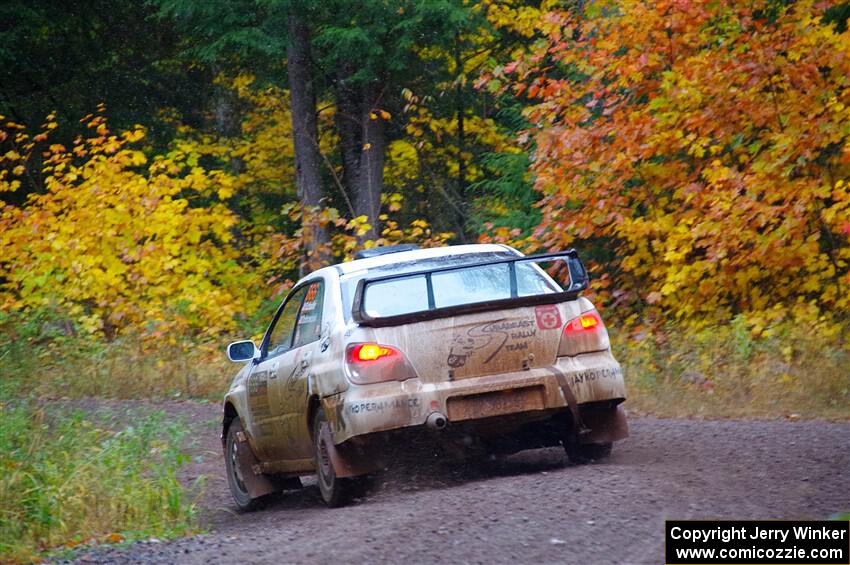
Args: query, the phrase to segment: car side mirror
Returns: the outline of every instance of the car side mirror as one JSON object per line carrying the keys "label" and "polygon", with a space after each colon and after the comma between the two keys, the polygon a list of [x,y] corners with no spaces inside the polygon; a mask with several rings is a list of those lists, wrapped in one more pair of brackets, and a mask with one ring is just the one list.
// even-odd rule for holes
{"label": "car side mirror", "polygon": [[251,339],[230,343],[227,348],[227,355],[229,360],[235,362],[243,362],[260,357],[260,351]]}

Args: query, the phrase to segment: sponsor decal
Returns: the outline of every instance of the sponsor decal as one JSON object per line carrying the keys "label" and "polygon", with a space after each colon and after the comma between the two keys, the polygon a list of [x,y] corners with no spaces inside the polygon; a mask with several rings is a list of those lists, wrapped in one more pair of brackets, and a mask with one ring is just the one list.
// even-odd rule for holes
{"label": "sponsor decal", "polygon": [[418,414],[421,403],[419,397],[411,397],[407,398],[397,398],[392,400],[370,401],[364,401],[349,403],[346,408],[350,414],[373,413],[383,413],[389,410],[408,410],[412,413]]}
{"label": "sponsor decal", "polygon": [[608,368],[595,369],[580,371],[570,376],[571,382],[573,385],[595,381],[599,379],[605,379],[622,378],[622,369],[619,367],[606,367]]}
{"label": "sponsor decal", "polygon": [[494,322],[473,326],[464,333],[455,335],[446,361],[449,367],[458,368],[465,366],[470,358],[477,353],[483,357],[482,364],[486,364],[493,360],[501,351],[520,351],[529,349],[529,339],[534,338],[538,331],[533,320],[499,320]]}
{"label": "sponsor decal", "polygon": [[317,282],[310,285],[307,292],[305,299],[305,303],[315,303],[316,299],[320,285],[321,284]]}
{"label": "sponsor decal", "polygon": [[268,371],[259,371],[250,375],[247,382],[248,406],[254,420],[261,420],[271,416],[271,409],[268,394]]}
{"label": "sponsor decal", "polygon": [[535,312],[537,327],[541,330],[549,330],[560,329],[562,326],[562,322],[559,309],[556,305],[540,305],[535,308]]}

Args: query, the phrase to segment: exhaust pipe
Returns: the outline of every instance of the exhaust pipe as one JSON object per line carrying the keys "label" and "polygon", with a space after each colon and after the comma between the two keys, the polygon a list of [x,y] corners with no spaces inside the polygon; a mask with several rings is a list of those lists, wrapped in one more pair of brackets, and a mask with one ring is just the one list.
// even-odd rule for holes
{"label": "exhaust pipe", "polygon": [[435,412],[429,415],[426,421],[426,426],[431,429],[436,430],[443,430],[447,426],[448,422],[447,417],[441,413]]}

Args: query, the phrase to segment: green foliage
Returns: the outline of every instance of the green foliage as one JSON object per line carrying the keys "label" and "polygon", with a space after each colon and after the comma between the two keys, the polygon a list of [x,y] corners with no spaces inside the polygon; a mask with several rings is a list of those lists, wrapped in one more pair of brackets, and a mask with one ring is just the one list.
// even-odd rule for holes
{"label": "green foliage", "polygon": [[533,187],[528,170],[530,163],[528,153],[503,153],[489,152],[480,155],[478,160],[484,172],[482,178],[470,184],[469,190],[481,200],[472,218],[473,225],[491,224],[495,227],[519,228],[522,237],[529,236],[533,228],[539,224],[542,218],[539,209],[535,206],[538,196]]}
{"label": "green foliage", "polygon": [[158,20],[173,23],[189,41],[184,44],[183,55],[210,64],[215,64],[218,69],[230,68],[243,69],[250,67],[257,71],[262,66],[276,65],[273,61],[279,60],[286,47],[285,39],[286,23],[285,19],[268,8],[274,3],[254,0],[148,0],[148,4],[155,7]]}
{"label": "green foliage", "polygon": [[185,433],[179,422],[168,422],[161,413],[133,415],[133,425],[120,429],[109,429],[77,412],[71,412],[60,407],[44,408],[14,397],[13,382],[4,379],[0,386],[0,493],[0,560],[30,560],[44,550],[74,546],[84,540],[117,541],[149,536],[166,537],[187,534],[196,528],[196,511],[192,495],[177,481],[176,473],[188,458],[180,450]]}
{"label": "green foliage", "polygon": [[[82,0],[71,2],[52,0],[37,2],[14,0],[0,3],[0,83],[3,87],[0,97],[0,113],[26,124],[38,124],[50,111],[57,111],[63,116],[76,118],[84,115],[103,102],[109,102],[112,122],[125,129],[136,123],[145,123],[159,142],[172,134],[159,117],[162,109],[174,109],[188,118],[196,118],[198,109],[203,107],[206,89],[198,86],[210,81],[209,75],[197,67],[187,69],[175,59],[184,40],[168,21],[151,21],[152,10],[142,2],[113,2],[106,0]],[[70,132],[60,142],[70,142],[79,130]]]}
{"label": "green foliage", "polygon": [[834,24],[837,32],[842,33],[847,30],[848,19],[850,21],[850,2],[843,2],[830,7],[824,12],[824,22],[830,24]]}
{"label": "green foliage", "polygon": [[473,19],[473,13],[458,0],[439,0],[428,2],[403,1],[390,3],[379,0],[369,0],[353,3],[341,0],[321,2],[321,19],[314,23],[316,44],[320,63],[328,72],[353,66],[355,71],[342,78],[353,84],[389,79],[402,82],[398,86],[416,79],[425,69],[423,55],[427,49],[435,47],[449,48],[456,34],[467,29]]}

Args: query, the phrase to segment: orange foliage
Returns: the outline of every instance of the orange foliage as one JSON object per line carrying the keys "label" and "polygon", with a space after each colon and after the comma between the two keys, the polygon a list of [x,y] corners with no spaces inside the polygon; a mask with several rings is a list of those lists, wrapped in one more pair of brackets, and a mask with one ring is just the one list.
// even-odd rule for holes
{"label": "orange foliage", "polygon": [[606,297],[698,323],[727,318],[737,313],[763,313],[767,319],[782,317],[796,305],[817,306],[820,313],[850,309],[850,63],[850,35],[823,23],[819,17],[830,2],[803,1],[786,4],[757,0],[751,3],[667,0],[651,3],[631,1],[589,3],[586,14],[552,10],[543,15],[538,27],[545,39],[505,68],[493,80],[508,81],[516,95],[534,101],[526,113],[536,126],[532,133],[536,145],[534,166],[545,218],[526,247],[560,248],[575,245],[595,254],[610,277],[597,282]]}

